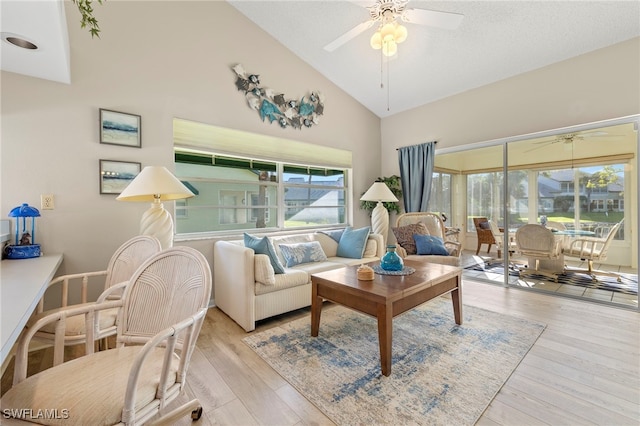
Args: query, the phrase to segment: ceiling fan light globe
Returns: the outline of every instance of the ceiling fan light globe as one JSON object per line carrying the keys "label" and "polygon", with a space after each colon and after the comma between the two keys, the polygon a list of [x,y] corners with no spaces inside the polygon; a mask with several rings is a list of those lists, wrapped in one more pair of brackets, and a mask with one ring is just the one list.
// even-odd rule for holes
{"label": "ceiling fan light globe", "polygon": [[377,50],[382,48],[382,39],[381,35],[379,31],[376,31],[372,36],[370,40],[370,44],[372,48]]}
{"label": "ceiling fan light globe", "polygon": [[387,24],[383,25],[380,31],[382,39],[384,40],[388,37],[394,38],[395,34],[395,26],[392,22]]}
{"label": "ceiling fan light globe", "polygon": [[382,49],[384,56],[390,57],[391,56],[395,55],[397,52],[397,45],[394,41],[384,42]]}
{"label": "ceiling fan light globe", "polygon": [[401,43],[406,40],[408,33],[406,28],[402,25],[398,25],[395,31],[394,40],[397,43]]}

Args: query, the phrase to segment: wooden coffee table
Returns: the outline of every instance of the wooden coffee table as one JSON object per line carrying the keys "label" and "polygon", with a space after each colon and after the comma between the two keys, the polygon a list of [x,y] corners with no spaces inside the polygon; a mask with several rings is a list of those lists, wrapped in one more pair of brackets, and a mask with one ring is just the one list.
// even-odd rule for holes
{"label": "wooden coffee table", "polygon": [[392,319],[396,316],[441,295],[451,292],[455,324],[462,324],[461,268],[457,267],[406,260],[404,265],[412,267],[417,271],[410,275],[386,275],[374,274],[374,280],[362,281],[357,279],[357,265],[311,275],[312,287],[311,326],[311,336],[318,337],[323,300],[326,299],[377,318],[382,375],[389,376],[391,372],[392,350]]}

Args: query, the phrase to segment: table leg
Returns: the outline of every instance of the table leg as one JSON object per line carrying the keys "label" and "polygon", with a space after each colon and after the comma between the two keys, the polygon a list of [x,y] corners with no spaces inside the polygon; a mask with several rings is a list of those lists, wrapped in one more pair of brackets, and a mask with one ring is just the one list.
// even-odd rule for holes
{"label": "table leg", "polygon": [[312,289],[311,312],[311,337],[317,337],[319,332],[319,328],[322,306],[323,298],[318,296],[317,284],[312,282]]}
{"label": "table leg", "polygon": [[377,308],[377,313],[379,341],[381,365],[382,375],[387,376],[391,375],[392,352],[392,303],[388,303],[385,305],[380,303]]}
{"label": "table leg", "polygon": [[460,282],[460,277],[457,277],[458,285],[457,289],[453,290],[451,293],[452,302],[453,306],[455,323],[459,325],[462,324],[462,298]]}

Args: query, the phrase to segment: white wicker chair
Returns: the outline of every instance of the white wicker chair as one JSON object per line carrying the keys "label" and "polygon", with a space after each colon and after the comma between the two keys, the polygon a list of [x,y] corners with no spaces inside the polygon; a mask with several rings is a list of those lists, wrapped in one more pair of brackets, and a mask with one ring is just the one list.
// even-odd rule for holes
{"label": "white wicker chair", "polygon": [[542,275],[552,278],[557,282],[559,272],[545,270],[540,267],[540,260],[562,260],[562,240],[554,236],[551,230],[541,225],[535,224],[527,224],[517,229],[515,236],[517,249],[521,255],[527,257],[536,263],[526,268],[519,268],[520,276],[531,275]]}
{"label": "white wicker chair", "polygon": [[[168,403],[175,399],[184,388],[190,360],[209,302],[212,284],[210,267],[203,255],[194,249],[186,247],[175,247],[161,252],[148,259],[135,273],[130,283],[126,285],[121,299],[71,308],[42,318],[19,340],[13,387],[6,392],[0,402],[3,412],[26,415],[45,411],[68,417],[69,424],[93,425],[98,424],[142,424],[162,413]],[[87,328],[86,355],[50,368],[26,378],[28,343],[39,328],[51,323],[56,323],[57,350],[61,345],[67,317],[80,314],[89,326],[96,312],[118,307],[118,322],[115,348],[93,353],[92,328]],[[197,401],[191,401],[184,405],[189,411],[196,406],[195,419],[202,411]],[[47,424],[41,417],[37,422]]]}
{"label": "white wicker chair", "polygon": [[446,228],[442,219],[439,214],[427,212],[411,212],[400,214],[396,220],[396,228],[419,223],[423,223],[426,227],[430,235],[438,237],[442,239],[445,247],[449,253],[449,256],[437,255],[407,255],[406,250],[400,246],[397,247],[397,252],[401,257],[410,259],[455,266],[460,266],[462,252],[461,243],[454,241],[450,241],[446,239]]}
{"label": "white wicker chair", "polygon": [[[582,273],[590,275],[593,281],[597,281],[596,275],[616,277],[618,282],[621,282],[621,276],[617,273],[611,271],[593,270],[593,261],[601,262],[606,260],[609,247],[623,222],[620,222],[608,227],[608,232],[605,237],[601,238],[595,237],[582,237],[572,240],[567,248],[563,251],[565,256],[575,257],[587,261],[588,269],[565,268],[565,272],[576,273]],[[598,230],[596,230],[596,235],[603,234]]]}
{"label": "white wicker chair", "polygon": [[[113,253],[106,270],[93,272],[79,273],[66,275],[55,278],[49,283],[47,288],[58,286],[61,291],[61,307],[51,310],[43,311],[45,296],[52,296],[52,293],[45,294],[40,300],[35,313],[26,324],[27,329],[40,319],[52,313],[61,311],[73,306],[87,303],[88,286],[102,285],[102,293],[98,300],[117,299],[122,290],[120,287],[114,288],[117,284],[128,281],[141,264],[153,255],[161,251],[161,245],[157,238],[150,236],[135,236],[124,243]],[[116,331],[116,321],[117,308],[100,312],[94,332],[94,338],[99,339],[114,335]],[[64,341],[66,345],[72,345],[84,343],[86,334],[84,321],[80,315],[67,320]],[[54,324],[41,328],[35,335],[35,339],[54,345]],[[78,296],[79,304],[69,304],[69,292],[70,284],[73,289],[81,292]],[[77,287],[74,283],[78,283]]]}
{"label": "white wicker chair", "polygon": [[[495,243],[497,250],[497,254],[498,258],[502,259],[502,252],[504,249],[504,233],[500,229],[496,222],[492,220],[489,220],[490,229],[495,241]],[[511,241],[511,239],[508,234],[508,248],[507,250],[510,254],[516,251],[517,247],[515,241]]]}

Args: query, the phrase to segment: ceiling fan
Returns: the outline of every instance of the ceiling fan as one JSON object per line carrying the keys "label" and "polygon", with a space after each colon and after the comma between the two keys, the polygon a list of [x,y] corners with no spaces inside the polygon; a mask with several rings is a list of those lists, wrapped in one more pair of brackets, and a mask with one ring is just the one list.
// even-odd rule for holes
{"label": "ceiling fan", "polygon": [[588,139],[586,138],[608,137],[606,136],[612,137],[621,136],[619,135],[612,135],[605,131],[592,131],[594,132],[578,133],[570,133],[559,135],[554,136],[549,140],[544,140],[533,143],[537,146],[524,152],[529,152],[550,145],[558,143],[567,144],[572,144],[574,141]]}
{"label": "ceiling fan", "polygon": [[336,39],[325,46],[325,50],[331,52],[357,36],[377,23],[381,25],[395,21],[399,19],[408,23],[446,29],[456,29],[460,24],[464,15],[456,13],[436,11],[416,8],[405,8],[409,0],[377,0],[374,5],[366,7],[369,11],[370,19],[359,24]]}

